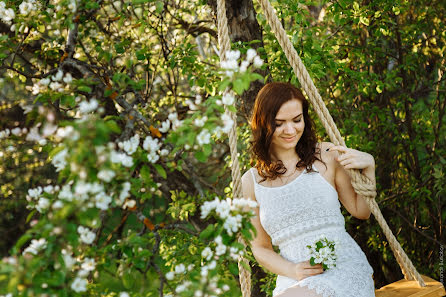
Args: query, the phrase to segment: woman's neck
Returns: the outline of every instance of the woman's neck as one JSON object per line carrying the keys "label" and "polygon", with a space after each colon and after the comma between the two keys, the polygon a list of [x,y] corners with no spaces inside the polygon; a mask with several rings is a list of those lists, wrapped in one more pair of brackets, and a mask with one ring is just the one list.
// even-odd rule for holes
{"label": "woman's neck", "polygon": [[288,168],[289,166],[297,164],[297,163],[300,159],[296,152],[293,150],[289,150],[289,151],[278,153],[272,153],[271,156],[272,161],[276,161],[281,160],[286,167]]}

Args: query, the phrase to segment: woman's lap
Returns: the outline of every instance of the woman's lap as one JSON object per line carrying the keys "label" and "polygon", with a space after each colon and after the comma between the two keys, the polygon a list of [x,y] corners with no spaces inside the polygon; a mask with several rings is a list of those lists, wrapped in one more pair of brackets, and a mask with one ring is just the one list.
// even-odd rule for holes
{"label": "woman's lap", "polygon": [[295,285],[288,288],[279,294],[274,297],[321,297],[323,296],[317,293],[316,292],[316,291],[305,286],[303,287],[297,286],[299,285]]}

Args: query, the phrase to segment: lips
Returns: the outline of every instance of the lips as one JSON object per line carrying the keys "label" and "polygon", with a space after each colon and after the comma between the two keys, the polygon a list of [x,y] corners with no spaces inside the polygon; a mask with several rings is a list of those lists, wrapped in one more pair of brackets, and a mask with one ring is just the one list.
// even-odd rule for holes
{"label": "lips", "polygon": [[294,140],[295,138],[295,136],[291,136],[293,137],[285,138],[287,137],[282,137],[285,141],[290,142]]}

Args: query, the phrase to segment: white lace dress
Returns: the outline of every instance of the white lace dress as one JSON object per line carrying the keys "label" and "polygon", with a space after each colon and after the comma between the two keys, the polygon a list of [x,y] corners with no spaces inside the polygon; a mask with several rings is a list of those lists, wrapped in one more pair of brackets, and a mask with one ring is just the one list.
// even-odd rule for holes
{"label": "white lace dress", "polygon": [[335,240],[340,243],[336,251],[337,255],[336,267],[327,270],[320,274],[305,278],[300,281],[280,275],[277,276],[276,286],[273,292],[273,297],[291,286],[309,287],[324,297],[368,297],[375,296],[374,289],[374,282],[372,278],[373,270],[362,250],[350,235],[345,231],[345,221],[340,209],[337,192],[329,182],[324,179],[313,164],[314,172],[303,171],[299,176],[289,183],[279,187],[266,187],[256,182],[253,167],[251,171],[255,186],[255,194],[259,207],[260,220],[261,224],[272,240],[272,244],[279,247],[281,256],[286,259],[295,263],[310,260],[309,249],[305,246],[313,244],[319,236],[324,235],[330,240]]}

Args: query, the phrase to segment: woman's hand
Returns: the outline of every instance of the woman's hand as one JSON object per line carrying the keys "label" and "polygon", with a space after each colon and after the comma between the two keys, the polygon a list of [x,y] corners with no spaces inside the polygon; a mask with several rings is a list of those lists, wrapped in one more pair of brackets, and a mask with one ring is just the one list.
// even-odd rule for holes
{"label": "woman's hand", "polygon": [[340,146],[333,146],[327,149],[329,152],[336,151],[343,153],[339,155],[334,159],[337,161],[346,169],[354,169],[375,170],[375,162],[373,156],[367,153],[353,149]]}
{"label": "woman's hand", "polygon": [[296,264],[295,265],[295,271],[296,279],[299,281],[310,276],[320,274],[324,272],[322,265],[323,264],[317,264],[313,266],[312,267],[309,260],[306,261],[300,262]]}

